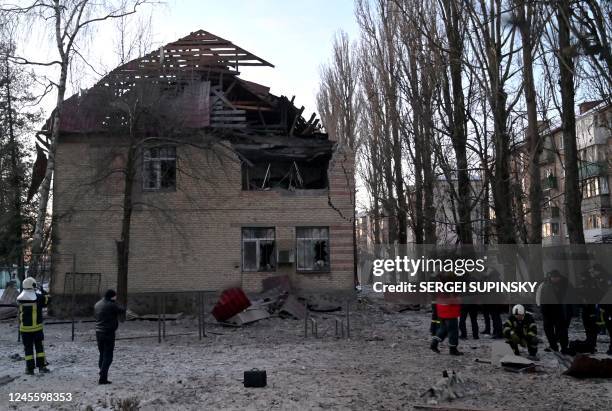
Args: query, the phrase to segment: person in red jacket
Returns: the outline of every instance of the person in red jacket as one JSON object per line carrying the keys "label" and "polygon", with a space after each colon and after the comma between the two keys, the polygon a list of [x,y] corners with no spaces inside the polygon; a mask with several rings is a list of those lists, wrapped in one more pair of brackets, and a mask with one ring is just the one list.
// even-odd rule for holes
{"label": "person in red jacket", "polygon": [[434,352],[439,353],[438,344],[448,336],[449,346],[449,354],[457,356],[464,354],[457,349],[459,339],[458,336],[458,324],[461,313],[461,306],[457,297],[446,295],[439,295],[436,299],[436,305],[437,315],[440,322],[436,335],[432,339],[430,347]]}

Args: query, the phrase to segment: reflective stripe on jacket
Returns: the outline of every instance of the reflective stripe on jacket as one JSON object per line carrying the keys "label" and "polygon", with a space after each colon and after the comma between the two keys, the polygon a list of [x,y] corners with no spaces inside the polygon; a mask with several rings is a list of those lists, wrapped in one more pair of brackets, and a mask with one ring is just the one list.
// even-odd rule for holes
{"label": "reflective stripe on jacket", "polygon": [[43,308],[47,306],[48,302],[48,295],[35,294],[35,300],[18,299],[19,309],[19,322],[20,326],[19,328],[20,332],[35,332],[43,330]]}
{"label": "reflective stripe on jacket", "polygon": [[520,321],[512,314],[504,324],[503,333],[504,337],[509,338],[512,332],[521,338],[532,338],[537,336],[537,326],[532,317],[529,313],[525,313],[525,315],[522,321]]}

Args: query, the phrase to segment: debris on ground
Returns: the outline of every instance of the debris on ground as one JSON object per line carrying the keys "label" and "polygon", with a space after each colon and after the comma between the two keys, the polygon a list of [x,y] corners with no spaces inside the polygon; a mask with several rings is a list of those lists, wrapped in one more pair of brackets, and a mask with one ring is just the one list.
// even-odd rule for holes
{"label": "debris on ground", "polygon": [[500,367],[502,358],[510,355],[514,355],[512,348],[507,343],[502,340],[495,340],[490,343],[491,353],[491,363]]}
{"label": "debris on ground", "polygon": [[422,397],[427,396],[428,398],[428,404],[438,404],[439,401],[452,401],[452,400],[464,397],[466,394],[465,382],[454,370],[449,374],[447,370],[445,370],[442,377],[437,382],[421,395]]}
{"label": "debris on ground", "polygon": [[212,314],[217,321],[221,322],[225,321],[246,309],[252,304],[244,292],[241,288],[231,288],[222,292],[217,303],[213,309]]}
{"label": "debris on ground", "polygon": [[260,308],[251,308],[239,313],[232,317],[226,321],[240,326],[258,321],[264,319],[271,317],[267,310]]}
{"label": "debris on ground", "polygon": [[342,309],[343,308],[339,305],[330,303],[319,303],[315,304],[308,304],[307,308],[311,311],[325,313],[341,311]]}
{"label": "debris on ground", "polygon": [[9,358],[14,361],[21,361],[25,359],[20,355],[21,354],[15,353],[11,355],[10,354]]}
{"label": "debris on ground", "polygon": [[600,354],[577,354],[569,368],[563,374],[579,378],[612,378],[612,357]]}
{"label": "debris on ground", "polygon": [[4,290],[3,294],[0,298],[0,320],[12,318],[17,316],[17,301],[18,291],[14,284],[9,284]]}
{"label": "debris on ground", "polygon": [[262,280],[262,288],[264,292],[274,289],[283,290],[281,291],[287,293],[291,291],[290,281],[288,275],[283,275],[281,276],[275,276],[266,278]]}
{"label": "debris on ground", "polygon": [[495,411],[497,410],[488,408],[486,409],[482,408],[478,408],[470,406],[454,406],[444,405],[440,406],[436,405],[422,405],[418,404],[414,406],[414,410],[441,411]]}
{"label": "debris on ground", "polygon": [[289,316],[294,318],[300,320],[305,318],[307,314],[307,309],[296,297],[292,295],[288,295],[285,299],[284,303],[280,309],[279,314],[282,317]]}
{"label": "debris on ground", "polygon": [[11,377],[10,375],[0,376],[0,386],[5,385],[18,378],[18,376],[15,376]]}

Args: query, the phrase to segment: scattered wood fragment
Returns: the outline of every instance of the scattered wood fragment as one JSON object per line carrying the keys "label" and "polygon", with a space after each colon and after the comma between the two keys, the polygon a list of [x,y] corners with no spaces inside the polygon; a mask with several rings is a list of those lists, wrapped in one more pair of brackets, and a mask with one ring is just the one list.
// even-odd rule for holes
{"label": "scattered wood fragment", "polygon": [[1,377],[0,378],[0,386],[5,385],[18,378],[18,376],[14,376],[6,375]]}

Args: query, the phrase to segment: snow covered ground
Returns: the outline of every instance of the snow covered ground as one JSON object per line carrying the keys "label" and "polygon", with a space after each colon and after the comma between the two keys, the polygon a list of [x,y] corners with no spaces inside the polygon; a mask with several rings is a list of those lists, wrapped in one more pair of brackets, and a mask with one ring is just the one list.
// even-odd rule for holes
{"label": "snow covered ground", "polygon": [[[333,314],[318,314],[319,338],[303,337],[304,321],[272,318],[240,328],[208,327],[208,336],[198,342],[197,320],[186,318],[167,325],[167,342],[157,344],[157,322],[129,322],[120,324],[114,359],[109,378],[114,384],[100,387],[97,383],[97,351],[92,323],[77,324],[76,342],[70,342],[70,324],[45,326],[46,350],[52,373],[47,375],[24,376],[24,360],[14,358],[16,354],[23,356],[22,347],[16,340],[15,322],[0,322],[0,375],[20,375],[17,379],[0,387],[0,409],[55,409],[78,410],[119,409],[118,403],[128,400],[145,410],[189,409],[196,410],[236,409],[261,409],[301,410],[308,409],[353,409],[364,410],[409,409],[428,400],[420,395],[440,378],[444,370],[456,370],[467,383],[468,396],[451,402],[453,406],[471,406],[483,409],[518,410],[609,410],[612,403],[612,383],[607,380],[579,380],[561,375],[563,369],[552,354],[541,352],[543,373],[515,374],[492,365],[476,362],[476,358],[489,360],[491,340],[485,337],[478,340],[461,341],[460,348],[467,354],[462,357],[450,357],[444,344],[440,355],[428,349],[429,314],[425,312],[384,313],[378,303],[363,301],[351,314],[351,339],[335,339],[335,318]],[[64,403],[10,403],[9,392],[71,392],[74,400]],[[268,388],[244,388],[242,382],[243,372],[252,368],[265,369],[268,375]],[[607,348],[607,337],[600,336],[600,350]],[[145,335],[150,338],[130,338]]]}

